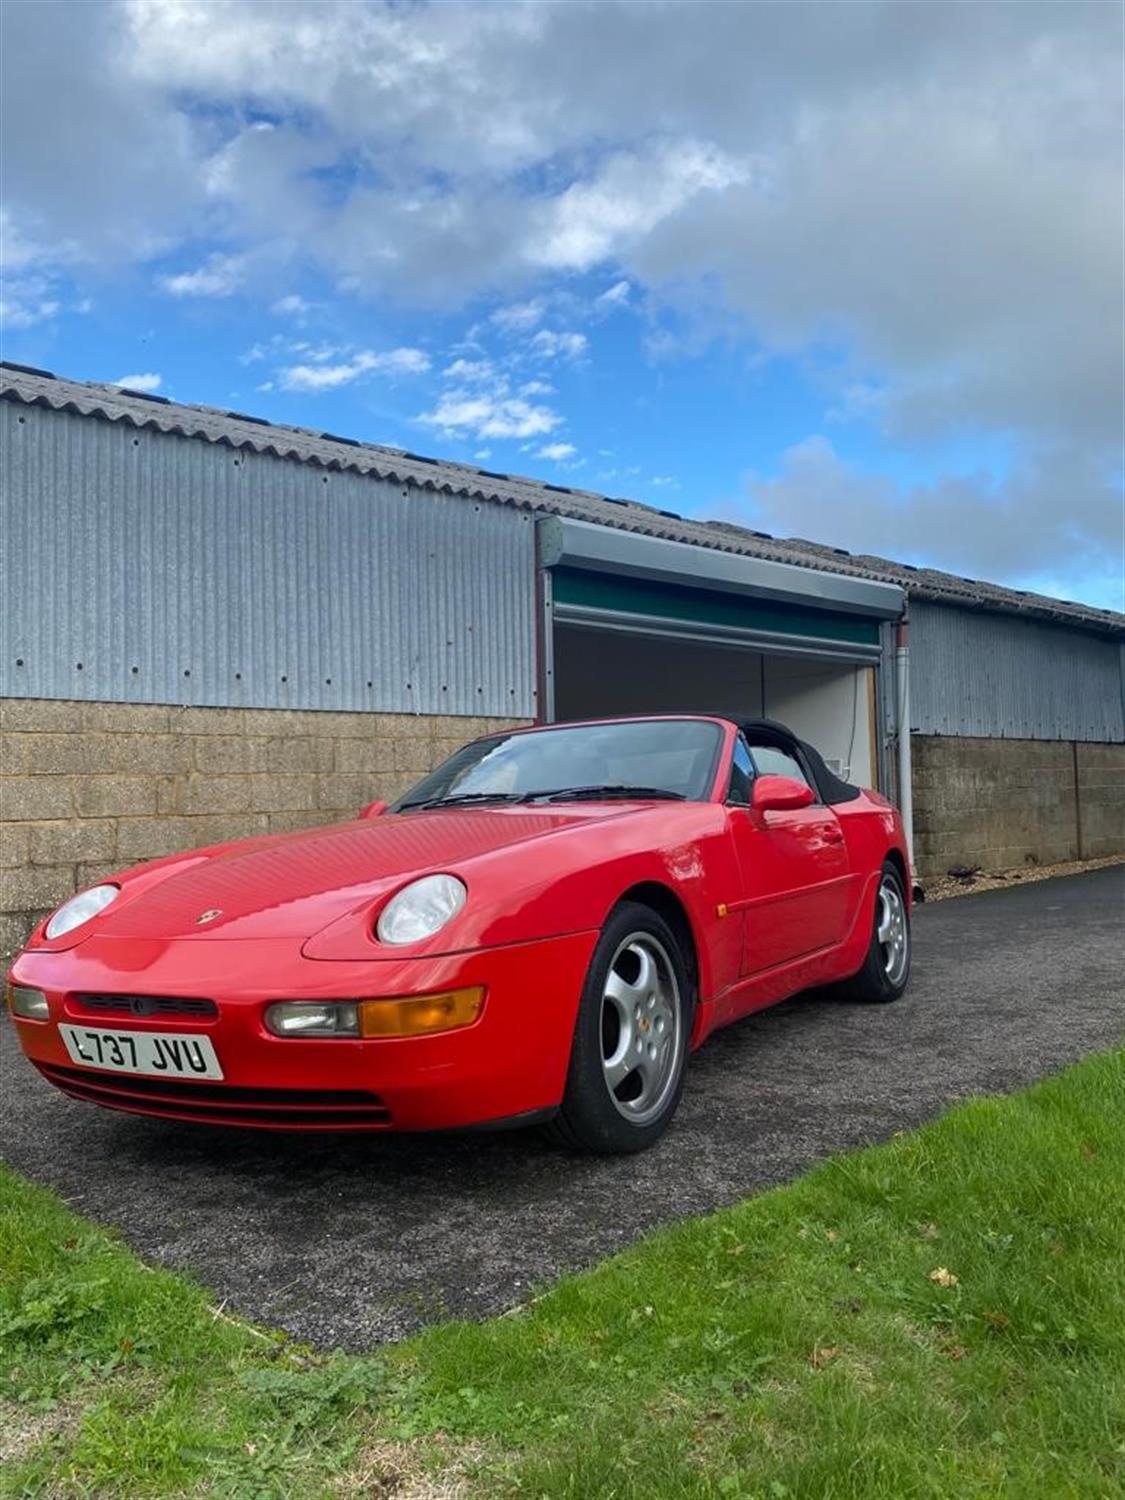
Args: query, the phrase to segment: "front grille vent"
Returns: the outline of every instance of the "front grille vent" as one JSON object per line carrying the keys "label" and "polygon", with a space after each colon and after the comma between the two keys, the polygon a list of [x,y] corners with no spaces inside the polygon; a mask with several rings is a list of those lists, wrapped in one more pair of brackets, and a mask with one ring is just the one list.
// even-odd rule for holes
{"label": "front grille vent", "polygon": [[175,1120],[279,1130],[312,1130],[345,1131],[384,1129],[392,1123],[389,1108],[378,1095],[360,1090],[324,1090],[250,1087],[193,1081],[161,1080],[145,1076],[66,1067],[35,1060],[35,1065],[44,1077],[71,1097],[112,1109]]}
{"label": "front grille vent", "polygon": [[75,1007],[82,1011],[145,1018],[165,1016],[179,1016],[197,1018],[215,1018],[218,1014],[218,1007],[212,999],[187,998],[160,996],[82,993],[74,996]]}

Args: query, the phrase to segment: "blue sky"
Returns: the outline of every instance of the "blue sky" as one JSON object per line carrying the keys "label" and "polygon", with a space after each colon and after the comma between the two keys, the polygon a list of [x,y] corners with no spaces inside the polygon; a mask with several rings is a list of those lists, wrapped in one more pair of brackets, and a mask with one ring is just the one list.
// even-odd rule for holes
{"label": "blue sky", "polygon": [[[177,400],[198,401],[749,525],[1122,608],[1122,278],[1121,17],[1116,6],[779,6],[247,4],[150,0],[49,8],[15,2],[5,12],[3,357],[81,379],[134,382]],[[45,88],[70,105],[57,119],[36,106]]]}

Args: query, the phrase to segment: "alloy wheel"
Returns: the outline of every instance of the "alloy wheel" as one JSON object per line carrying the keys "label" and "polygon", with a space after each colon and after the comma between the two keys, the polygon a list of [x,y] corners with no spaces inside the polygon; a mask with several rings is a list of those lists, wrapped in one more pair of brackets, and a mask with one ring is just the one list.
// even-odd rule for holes
{"label": "alloy wheel", "polygon": [[681,996],[675,970],[664,945],[651,933],[637,932],[621,941],[608,968],[601,1009],[602,1068],[607,1090],[618,1112],[634,1125],[645,1125],[658,1117],[676,1086],[684,1045]]}
{"label": "alloy wheel", "polygon": [[878,893],[876,938],[879,946],[885,975],[892,986],[902,983],[909,960],[909,934],[904,901],[896,881],[890,875],[884,875]]}

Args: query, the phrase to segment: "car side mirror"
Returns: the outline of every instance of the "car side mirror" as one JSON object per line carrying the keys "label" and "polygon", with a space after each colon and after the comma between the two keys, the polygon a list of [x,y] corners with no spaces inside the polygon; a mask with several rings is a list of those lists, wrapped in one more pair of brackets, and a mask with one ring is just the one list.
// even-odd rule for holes
{"label": "car side mirror", "polygon": [[358,816],[362,820],[378,818],[388,811],[388,803],[383,800],[374,800],[360,809]]}
{"label": "car side mirror", "polygon": [[756,778],[752,784],[751,807],[758,812],[795,810],[811,805],[815,800],[815,794],[809,786],[793,778],[780,775],[765,774]]}

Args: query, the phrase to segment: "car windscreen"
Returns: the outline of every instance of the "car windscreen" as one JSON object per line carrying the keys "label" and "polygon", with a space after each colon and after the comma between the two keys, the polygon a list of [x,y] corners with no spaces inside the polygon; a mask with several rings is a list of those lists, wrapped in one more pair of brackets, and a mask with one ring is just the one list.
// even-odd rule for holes
{"label": "car windscreen", "polygon": [[539,795],[563,799],[568,792],[594,792],[601,788],[608,795],[626,795],[629,788],[689,800],[704,800],[709,796],[722,743],[722,730],[717,723],[700,720],[671,719],[582,724],[496,736],[466,745],[399,800],[396,811],[441,800],[512,800]]}

